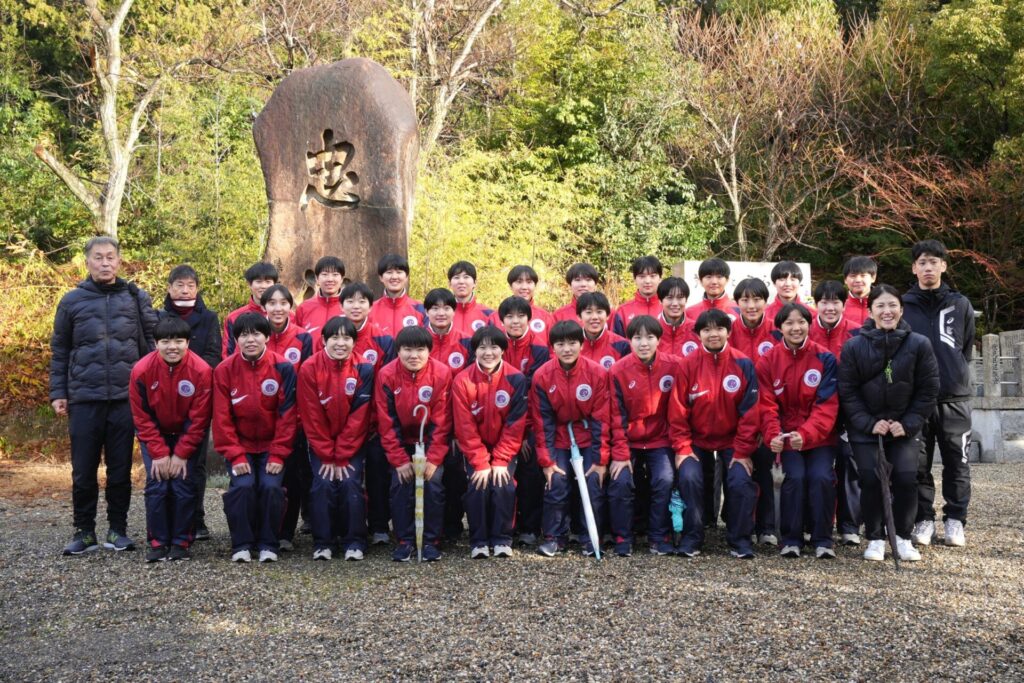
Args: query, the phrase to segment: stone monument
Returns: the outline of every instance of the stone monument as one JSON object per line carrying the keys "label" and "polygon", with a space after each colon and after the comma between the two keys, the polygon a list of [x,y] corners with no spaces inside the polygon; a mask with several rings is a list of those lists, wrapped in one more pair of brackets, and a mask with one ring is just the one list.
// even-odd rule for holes
{"label": "stone monument", "polygon": [[385,253],[407,254],[407,238],[411,227],[418,146],[416,111],[407,92],[382,66],[368,59],[352,58],[327,65],[298,70],[283,79],[254,123],[253,133],[265,180],[269,209],[269,236],[264,258],[278,266],[283,281],[299,300],[315,290],[314,263],[323,255],[337,255],[346,262],[346,279],[363,281],[380,293],[375,263]]}

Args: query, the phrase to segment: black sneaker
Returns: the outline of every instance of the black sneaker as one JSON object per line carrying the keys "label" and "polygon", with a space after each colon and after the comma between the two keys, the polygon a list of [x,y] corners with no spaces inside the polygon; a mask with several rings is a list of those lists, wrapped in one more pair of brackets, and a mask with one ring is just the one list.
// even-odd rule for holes
{"label": "black sneaker", "polygon": [[172,545],[168,554],[168,559],[172,561],[183,560],[191,560],[191,554],[188,548],[180,545]]}
{"label": "black sneaker", "polygon": [[302,535],[312,535],[312,529],[310,521],[303,520],[303,521],[298,532]]}
{"label": "black sneaker", "polygon": [[210,540],[211,536],[210,532],[204,521],[198,521],[195,526],[195,531],[194,536],[195,540],[200,541]]}
{"label": "black sneaker", "polygon": [[165,546],[156,546],[150,547],[147,551],[145,561],[149,563],[163,562],[169,559],[169,549]]}
{"label": "black sneaker", "polygon": [[99,549],[99,545],[94,532],[78,530],[75,534],[72,540],[63,548],[63,556],[73,556],[95,551]]}
{"label": "black sneaker", "polygon": [[124,534],[111,529],[109,529],[104,543],[104,547],[115,551],[134,551],[135,545],[131,538]]}

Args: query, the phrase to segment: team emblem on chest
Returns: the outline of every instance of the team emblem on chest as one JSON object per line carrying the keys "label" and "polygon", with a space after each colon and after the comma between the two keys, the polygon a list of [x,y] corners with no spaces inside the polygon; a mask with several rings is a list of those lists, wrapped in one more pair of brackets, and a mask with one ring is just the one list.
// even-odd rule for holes
{"label": "team emblem on chest", "polygon": [[354,394],[356,389],[357,383],[356,379],[353,377],[351,377],[346,379],[344,387],[345,394],[350,396]]}
{"label": "team emblem on chest", "polygon": [[729,393],[735,393],[740,389],[741,381],[738,376],[731,374],[723,378],[722,387]]}
{"label": "team emblem on chest", "polygon": [[285,358],[292,364],[294,365],[298,364],[301,359],[301,351],[297,348],[291,347],[286,349],[284,353]]}
{"label": "team emblem on chest", "polygon": [[682,347],[682,352],[684,356],[687,356],[694,352],[697,348],[697,344],[693,341],[689,341],[684,343]]}
{"label": "team emblem on chest", "polygon": [[453,368],[461,368],[465,361],[463,354],[459,352],[454,352],[449,355],[448,360],[448,365]]}
{"label": "team emblem on chest", "polygon": [[278,392],[279,384],[275,379],[266,379],[261,384],[261,392],[266,396],[274,396]]}
{"label": "team emblem on chest", "polygon": [[433,391],[432,387],[428,385],[420,387],[418,391],[418,397],[420,401],[425,403],[430,401],[432,397]]}
{"label": "team emblem on chest", "polygon": [[510,396],[508,392],[504,390],[500,390],[495,393],[495,405],[499,408],[504,408],[509,404],[510,400]]}
{"label": "team emblem on chest", "polygon": [[404,317],[402,321],[403,326],[406,327],[414,326],[417,324],[417,320],[415,316],[410,315]]}
{"label": "team emblem on chest", "polygon": [[178,384],[177,390],[179,395],[185,397],[189,397],[194,395],[195,391],[195,387],[190,381],[186,380],[181,380]]}
{"label": "team emblem on chest", "polygon": [[666,375],[661,377],[659,381],[659,388],[664,394],[670,391],[673,385],[673,377],[670,375]]}
{"label": "team emblem on chest", "polygon": [[821,374],[819,370],[813,368],[806,371],[803,377],[803,381],[806,386],[813,388],[819,386],[821,379]]}
{"label": "team emblem on chest", "polygon": [[593,396],[593,391],[590,385],[586,384],[580,384],[576,389],[575,395],[578,401],[587,401]]}
{"label": "team emblem on chest", "polygon": [[536,333],[542,333],[545,329],[545,324],[543,320],[539,319],[532,319],[529,324],[530,329]]}

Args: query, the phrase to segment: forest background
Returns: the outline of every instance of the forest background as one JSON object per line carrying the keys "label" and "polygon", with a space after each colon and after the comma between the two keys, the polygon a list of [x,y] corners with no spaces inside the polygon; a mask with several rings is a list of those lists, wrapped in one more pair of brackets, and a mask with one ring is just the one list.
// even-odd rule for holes
{"label": "forest background", "polygon": [[[1020,328],[1024,320],[1024,3],[1019,0],[726,0],[698,2],[663,0],[0,0],[0,287],[0,410],[29,433],[47,421],[48,342],[55,302],[83,275],[81,247],[90,234],[116,234],[123,244],[127,274],[161,298],[168,268],[183,261],[197,267],[207,305],[223,314],[246,300],[242,271],[262,253],[267,227],[265,190],[251,134],[252,122],[279,81],[294,70],[358,55],[379,61],[411,92],[421,121],[420,167],[410,251],[414,296],[446,283],[445,270],[455,260],[468,257],[478,265],[480,300],[496,304],[508,291],[503,277],[512,264],[531,263],[543,278],[539,301],[556,306],[569,297],[560,276],[572,261],[589,261],[601,269],[612,301],[631,296],[630,260],[651,252],[667,263],[715,254],[734,259],[810,261],[816,280],[841,276],[842,262],[852,254],[870,254],[880,262],[880,279],[903,287],[910,281],[908,244],[936,236],[950,247],[952,282],[974,302],[983,331]],[[0,435],[0,457],[30,442]]]}

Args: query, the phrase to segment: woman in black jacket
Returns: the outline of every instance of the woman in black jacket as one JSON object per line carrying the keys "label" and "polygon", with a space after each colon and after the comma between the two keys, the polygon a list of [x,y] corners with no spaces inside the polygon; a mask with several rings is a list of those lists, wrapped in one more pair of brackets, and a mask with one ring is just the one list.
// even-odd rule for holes
{"label": "woman in black jacket", "polygon": [[873,288],[868,300],[870,316],[858,334],[844,344],[838,375],[839,395],[860,477],[862,509],[868,546],[863,557],[868,560],[883,561],[885,549],[882,506],[882,486],[876,472],[875,462],[879,434],[883,437],[886,456],[893,468],[891,490],[898,552],[903,561],[918,561],[920,557],[910,540],[917,504],[917,464],[923,425],[934,409],[939,391],[938,367],[931,344],[927,338],[912,331],[902,317],[903,310],[900,295],[892,286],[881,284]]}

